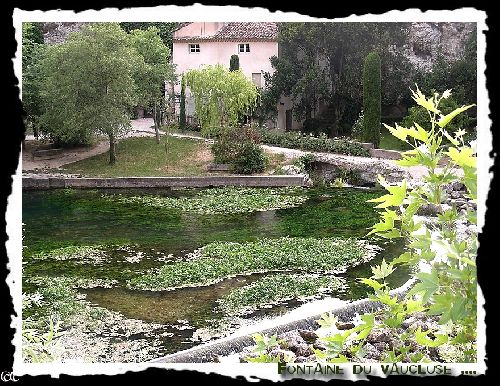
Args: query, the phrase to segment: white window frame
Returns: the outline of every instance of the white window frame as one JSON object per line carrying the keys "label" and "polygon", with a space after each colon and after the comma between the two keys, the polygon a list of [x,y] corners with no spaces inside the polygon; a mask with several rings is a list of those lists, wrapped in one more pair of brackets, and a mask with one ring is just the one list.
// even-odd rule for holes
{"label": "white window frame", "polygon": [[199,43],[189,43],[188,46],[189,53],[199,53],[201,52],[201,48]]}
{"label": "white window frame", "polygon": [[[250,53],[250,44],[248,43],[239,43],[238,46],[238,52],[239,54],[244,53]],[[243,51],[241,50],[242,48],[243,50]]]}

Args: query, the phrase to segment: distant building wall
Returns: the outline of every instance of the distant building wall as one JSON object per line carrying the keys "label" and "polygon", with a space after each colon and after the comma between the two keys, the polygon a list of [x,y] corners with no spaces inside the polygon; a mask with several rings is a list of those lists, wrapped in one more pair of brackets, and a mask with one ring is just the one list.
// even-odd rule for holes
{"label": "distant building wall", "polygon": [[[202,67],[204,65],[211,65],[220,64],[229,69],[230,57],[236,53],[239,57],[240,69],[250,80],[254,74],[261,74],[261,86],[264,86],[263,74],[266,72],[272,73],[274,72],[269,59],[273,56],[277,56],[278,52],[278,42],[255,42],[243,41],[239,42],[235,41],[228,42],[208,41],[203,41],[194,43],[188,42],[173,42],[173,63],[176,64],[176,74],[179,76],[188,70]],[[250,46],[250,52],[238,53],[238,44],[247,42]],[[189,44],[199,44],[200,52],[190,52]],[[176,87],[176,93],[178,87],[180,87],[180,83]]]}

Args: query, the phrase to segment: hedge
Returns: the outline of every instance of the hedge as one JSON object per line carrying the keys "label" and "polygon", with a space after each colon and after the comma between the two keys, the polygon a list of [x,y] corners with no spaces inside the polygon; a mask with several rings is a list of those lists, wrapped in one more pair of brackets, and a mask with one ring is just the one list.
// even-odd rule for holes
{"label": "hedge", "polygon": [[360,143],[352,141],[348,139],[333,139],[325,137],[326,136],[315,137],[297,132],[292,132],[278,133],[262,130],[261,133],[261,143],[287,148],[291,148],[309,151],[336,153],[355,156],[362,156],[369,157],[370,155],[369,151],[363,147]]}

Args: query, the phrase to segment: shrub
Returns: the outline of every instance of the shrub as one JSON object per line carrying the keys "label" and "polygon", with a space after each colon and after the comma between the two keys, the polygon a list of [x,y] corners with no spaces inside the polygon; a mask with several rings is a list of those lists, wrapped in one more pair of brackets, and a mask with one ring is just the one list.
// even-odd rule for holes
{"label": "shrub", "polygon": [[381,64],[379,55],[375,52],[371,52],[365,59],[363,74],[363,106],[364,113],[362,137],[364,141],[373,143],[377,148],[380,142],[381,101]]}
{"label": "shrub", "polygon": [[359,113],[358,117],[354,123],[351,130],[351,137],[354,139],[358,140],[362,140],[364,119],[364,114],[363,110]]}
{"label": "shrub", "polygon": [[316,136],[321,135],[319,134],[324,133],[328,132],[328,128],[326,128],[323,121],[319,119],[315,118],[307,118],[303,123],[302,131],[307,134],[312,134]]}
{"label": "shrub", "polygon": [[[467,143],[476,138],[477,134],[475,129],[476,127],[476,118],[471,116],[464,112],[453,119],[447,126],[447,131],[453,133],[460,129],[467,131],[463,139]],[[420,123],[425,130],[430,130],[431,128],[430,124],[428,123],[429,117],[427,110],[423,107],[419,106],[413,106],[408,111],[408,115],[402,119],[402,125],[405,127],[411,127],[415,122]],[[448,114],[460,107],[457,102],[456,99],[451,96],[450,97],[442,100],[439,105],[440,109],[444,115]],[[443,141],[447,141],[444,137]]]}
{"label": "shrub", "polygon": [[249,174],[263,171],[266,163],[265,157],[263,151],[259,145],[260,139],[259,132],[251,127],[246,126],[241,128],[223,128],[219,137],[212,147],[212,153],[216,163],[229,164],[235,173]]}
{"label": "shrub", "polygon": [[241,145],[240,150],[236,157],[232,163],[233,169],[236,173],[243,174],[260,173],[264,171],[266,163],[266,159],[263,152],[262,148],[258,145],[250,142],[246,142]]}
{"label": "shrub", "polygon": [[312,171],[314,167],[315,157],[313,154],[305,154],[296,159],[294,163],[303,171],[308,172],[308,173]]}
{"label": "shrub", "polygon": [[369,151],[362,147],[361,144],[344,138],[340,139],[334,139],[328,138],[324,135],[317,137],[309,135],[304,135],[298,132],[292,132],[278,133],[265,130],[260,131],[261,138],[261,142],[282,147],[299,149],[308,151],[337,153],[355,156],[370,156]]}
{"label": "shrub", "polygon": [[230,61],[230,66],[229,71],[234,71],[239,70],[240,66],[239,61],[239,56],[236,54],[235,54],[231,56]]}

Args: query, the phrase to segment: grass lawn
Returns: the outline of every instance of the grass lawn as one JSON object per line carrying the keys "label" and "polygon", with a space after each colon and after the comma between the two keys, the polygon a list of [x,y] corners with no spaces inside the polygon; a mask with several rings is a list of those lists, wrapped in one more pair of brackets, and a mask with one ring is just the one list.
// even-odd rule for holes
{"label": "grass lawn", "polygon": [[115,177],[120,176],[179,176],[200,175],[205,173],[207,164],[212,161],[209,145],[203,142],[182,138],[168,137],[168,152],[166,152],[166,140],[164,136],[161,141],[158,145],[154,137],[134,137],[121,140],[117,146],[117,160],[115,165],[109,165],[109,152],[108,152],[66,165],[61,169],[69,173],[77,173],[87,176]]}
{"label": "grass lawn", "polygon": [[382,149],[392,150],[405,151],[410,149],[410,147],[405,143],[392,135],[387,129],[383,128],[381,130],[381,134],[379,148]]}

